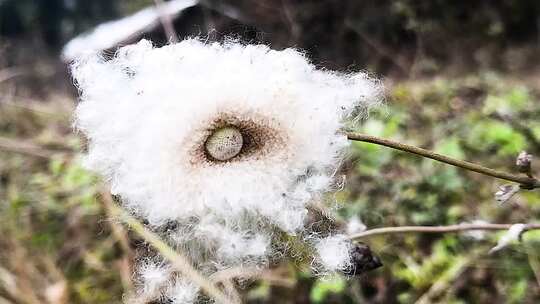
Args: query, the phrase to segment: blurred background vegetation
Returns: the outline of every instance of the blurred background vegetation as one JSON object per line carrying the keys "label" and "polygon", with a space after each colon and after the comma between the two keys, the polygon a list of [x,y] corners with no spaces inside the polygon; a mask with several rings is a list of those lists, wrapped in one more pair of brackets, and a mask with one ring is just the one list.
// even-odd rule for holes
{"label": "blurred background vegetation", "polygon": [[[366,70],[383,78],[387,89],[387,105],[362,122],[358,130],[424,147],[506,171],[514,171],[515,156],[523,149],[540,156],[540,0],[418,1],[409,0],[377,1],[207,0],[184,11],[174,22],[179,36],[201,35],[217,41],[230,34],[248,42],[263,42],[277,49],[293,46],[303,49],[317,66],[345,71]],[[123,293],[131,291],[132,248],[140,242],[115,221],[108,220],[99,191],[99,180],[80,167],[78,152],[84,151],[84,141],[71,131],[70,116],[77,99],[65,63],[59,59],[62,46],[75,36],[101,23],[128,15],[153,3],[149,0],[0,0],[0,303],[121,303]],[[526,232],[523,242],[491,255],[487,254],[501,233],[475,233],[440,235],[413,234],[377,236],[365,240],[382,259],[385,267],[349,281],[339,276],[321,279],[284,262],[267,272],[275,279],[250,282],[242,292],[248,303],[540,303],[540,232]],[[494,203],[493,194],[502,182],[370,144],[355,142],[349,159],[342,168],[347,177],[346,187],[335,196],[340,207],[336,212],[345,220],[358,219],[369,228],[406,225],[441,225],[478,221],[498,223],[536,222],[540,214],[539,191],[521,192],[502,207]],[[167,41],[160,27],[143,34],[160,45]]]}

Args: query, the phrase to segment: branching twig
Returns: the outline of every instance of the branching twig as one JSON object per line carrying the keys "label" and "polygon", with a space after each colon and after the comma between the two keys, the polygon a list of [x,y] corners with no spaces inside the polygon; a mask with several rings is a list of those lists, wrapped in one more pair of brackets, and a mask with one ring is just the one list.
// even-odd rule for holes
{"label": "branching twig", "polygon": [[[121,278],[126,292],[129,295],[133,294],[133,289],[134,291],[132,280],[130,279],[132,267],[133,253],[130,246],[128,237],[126,232],[123,226],[115,221],[110,220],[109,223],[113,237],[117,240],[125,255],[122,259],[119,264]],[[101,192],[102,201],[106,214],[109,219],[113,219],[113,215],[111,211],[114,204],[114,202],[110,194],[106,190]]]}
{"label": "branching twig", "polygon": [[367,142],[392,148],[432,159],[464,169],[472,171],[497,178],[519,183],[522,189],[531,189],[540,188],[540,182],[538,179],[525,176],[516,175],[496,170],[466,161],[456,159],[421,148],[386,139],[381,138],[374,136],[357,133],[347,133],[348,139],[358,141]]}
{"label": "branching twig", "polygon": [[19,68],[8,68],[0,70],[0,83],[5,81],[25,74],[27,72],[23,69]]}
{"label": "branching twig", "polygon": [[[500,224],[483,223],[479,224],[461,224],[445,226],[411,226],[389,227],[377,228],[368,230],[348,236],[351,240],[356,240],[376,235],[410,233],[445,233],[460,232],[474,230],[507,230],[511,228],[513,224]],[[524,231],[540,229],[540,224],[526,224],[523,230]]]}
{"label": "branching twig", "polygon": [[211,275],[210,279],[215,282],[222,282],[234,279],[261,279],[268,283],[289,288],[294,287],[295,283],[294,279],[285,278],[274,274],[268,270],[266,270],[255,268],[244,267],[240,266],[240,267],[229,268],[217,272]]}
{"label": "branching twig", "polygon": [[372,48],[383,57],[389,60],[406,75],[408,75],[411,68],[409,64],[407,64],[406,59],[402,56],[394,51],[389,49],[385,46],[374,39],[368,34],[360,29],[359,27],[354,25],[350,20],[345,20],[345,26],[355,32],[366,44]]}

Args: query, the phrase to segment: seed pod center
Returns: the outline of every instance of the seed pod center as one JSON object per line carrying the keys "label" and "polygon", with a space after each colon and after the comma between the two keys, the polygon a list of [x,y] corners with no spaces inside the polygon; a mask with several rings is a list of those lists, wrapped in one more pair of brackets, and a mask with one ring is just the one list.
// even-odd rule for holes
{"label": "seed pod center", "polygon": [[226,161],[231,159],[235,157],[240,153],[243,146],[244,142],[242,134],[236,127],[232,126],[227,126],[215,130],[208,138],[205,143],[205,147],[206,151],[210,157],[216,160],[222,161]]}

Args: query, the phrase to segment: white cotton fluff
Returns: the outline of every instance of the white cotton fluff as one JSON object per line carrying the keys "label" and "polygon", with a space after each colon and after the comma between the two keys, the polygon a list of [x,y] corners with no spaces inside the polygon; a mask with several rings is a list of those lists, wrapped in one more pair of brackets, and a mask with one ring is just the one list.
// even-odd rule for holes
{"label": "white cotton fluff", "polygon": [[140,263],[138,270],[142,288],[141,292],[145,294],[154,294],[158,293],[161,288],[169,281],[171,273],[170,267],[163,264],[150,260],[145,260]]}
{"label": "white cotton fluff", "polygon": [[348,220],[346,227],[346,231],[348,235],[351,235],[365,231],[367,227],[361,220],[358,216],[354,216]]}
{"label": "white cotton fluff", "polygon": [[[296,50],[274,51],[263,45],[219,44],[206,44],[194,38],[180,43],[153,49],[150,42],[144,40],[135,45],[122,48],[113,60],[105,61],[96,56],[79,61],[74,65],[73,74],[81,93],[81,101],[75,112],[75,126],[89,138],[89,149],[85,165],[102,174],[111,182],[113,193],[119,195],[126,206],[156,225],[197,215],[204,215],[209,210],[224,216],[240,213],[247,209],[256,210],[289,231],[296,229],[302,222],[302,215],[298,213],[315,194],[325,191],[328,183],[313,183],[312,180],[332,173],[348,143],[345,136],[338,134],[343,118],[357,107],[367,107],[379,101],[380,87],[363,73],[346,75],[317,70]],[[209,122],[223,113],[251,118],[257,123],[276,129],[283,138],[282,147],[257,159],[213,166],[190,164],[193,145],[199,143],[198,134],[207,131]],[[299,183],[298,177],[306,177]]]}
{"label": "white cotton fluff", "polygon": [[[225,43],[205,43],[198,39],[189,39],[156,49],[146,40],[120,49],[109,62],[95,55],[75,62],[72,73],[82,96],[75,113],[75,127],[88,138],[88,152],[85,162],[87,167],[103,175],[128,210],[147,220],[151,227],[159,227],[172,221],[180,224],[180,229],[170,239],[190,253],[191,259],[205,259],[197,265],[234,265],[251,261],[262,262],[266,256],[270,256],[271,228],[276,227],[290,234],[302,233],[308,204],[330,190],[334,176],[348,143],[346,136],[340,133],[346,119],[380,102],[381,85],[363,73],[343,74],[316,69],[301,52],[291,49],[275,51],[264,45],[246,45],[232,41]],[[206,138],[220,125],[236,125],[249,134],[250,149],[229,161],[219,162],[208,158],[204,151]],[[333,258],[322,258],[328,268],[336,268],[342,264]],[[334,249],[346,249],[340,242]]]}
{"label": "white cotton fluff", "polygon": [[315,259],[315,263],[320,263],[324,267],[323,271],[334,271],[345,270],[353,266],[351,264],[350,254],[352,247],[350,240],[344,235],[336,235],[321,239],[320,239],[315,246],[318,255],[318,259]]}
{"label": "white cotton fluff", "polygon": [[194,303],[198,296],[199,288],[193,283],[186,280],[186,279],[179,276],[176,276],[174,280],[171,284],[167,289],[165,294],[167,298],[170,302],[168,303],[175,304],[187,304]]}
{"label": "white cotton fluff", "polygon": [[513,224],[503,236],[501,236],[496,246],[490,249],[489,254],[493,253],[498,251],[508,246],[512,243],[518,241],[525,230],[527,226],[525,224],[519,223],[517,224]]}

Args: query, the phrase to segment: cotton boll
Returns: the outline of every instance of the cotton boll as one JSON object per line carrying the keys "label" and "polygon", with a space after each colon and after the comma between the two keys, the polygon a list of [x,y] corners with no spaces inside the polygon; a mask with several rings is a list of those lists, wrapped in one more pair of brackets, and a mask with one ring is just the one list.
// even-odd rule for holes
{"label": "cotton boll", "polygon": [[[206,43],[196,39],[187,40],[155,49],[149,41],[121,48],[113,59],[107,61],[97,56],[81,59],[73,65],[73,75],[81,94],[80,102],[75,112],[74,126],[88,138],[88,152],[84,161],[87,167],[103,175],[126,209],[146,220],[152,229],[159,230],[170,223],[176,223],[176,229],[162,233],[172,246],[185,252],[207,274],[219,267],[263,263],[275,253],[271,251],[272,232],[277,229],[295,235],[308,234],[303,227],[307,213],[306,206],[334,188],[335,174],[349,143],[341,131],[346,120],[380,103],[381,85],[363,73],[344,74],[316,69],[301,52],[291,49],[276,52],[263,45],[246,45],[231,41],[224,43]],[[341,236],[320,241],[326,245],[319,248],[322,264],[329,269],[345,268],[348,246]]]}
{"label": "cotton boll", "polygon": [[319,259],[315,261],[319,263],[328,271],[337,271],[344,270],[351,267],[351,261],[350,252],[352,248],[351,241],[347,239],[347,237],[343,235],[335,235],[319,240],[315,246]]}
{"label": "cotton boll", "polygon": [[[75,64],[74,76],[82,93],[81,102],[76,112],[76,125],[90,140],[87,166],[104,174],[112,183],[114,192],[121,196],[125,205],[157,225],[196,214],[204,214],[209,209],[221,211],[232,206],[232,211],[248,208],[263,211],[267,216],[289,205],[276,203],[276,195],[287,194],[299,176],[305,174],[308,168],[319,174],[319,180],[325,180],[325,175],[339,160],[342,149],[347,145],[345,136],[336,134],[342,125],[342,118],[359,106],[366,107],[377,102],[378,86],[363,74],[350,76],[318,71],[299,53],[293,50],[278,52],[261,45],[219,44],[206,44],[194,39],[156,49],[146,41],[125,48],[111,61],[92,59]],[[218,128],[221,124],[238,126],[253,145],[239,160],[216,164],[204,157],[204,142],[214,128]],[[300,205],[314,192],[324,191],[324,183],[316,183],[302,194]],[[268,211],[272,205],[279,207]]]}

